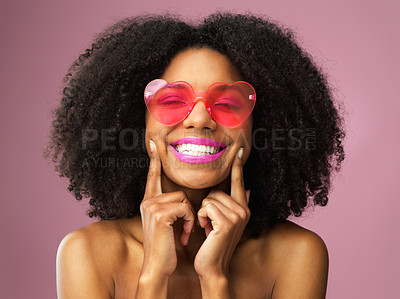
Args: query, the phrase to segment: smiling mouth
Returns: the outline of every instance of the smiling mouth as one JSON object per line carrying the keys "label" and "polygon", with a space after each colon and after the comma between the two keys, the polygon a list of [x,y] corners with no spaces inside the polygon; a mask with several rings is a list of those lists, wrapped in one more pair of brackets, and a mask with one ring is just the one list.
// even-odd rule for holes
{"label": "smiling mouth", "polygon": [[219,147],[207,145],[200,145],[188,143],[182,143],[184,144],[173,145],[177,152],[181,154],[184,154],[192,156],[199,156],[214,155],[222,151],[224,147]]}
{"label": "smiling mouth", "polygon": [[180,139],[175,142],[171,143],[171,147],[175,155],[180,161],[193,164],[204,163],[208,163],[217,160],[226,150],[227,146],[212,139],[205,138],[191,137],[185,137]]}

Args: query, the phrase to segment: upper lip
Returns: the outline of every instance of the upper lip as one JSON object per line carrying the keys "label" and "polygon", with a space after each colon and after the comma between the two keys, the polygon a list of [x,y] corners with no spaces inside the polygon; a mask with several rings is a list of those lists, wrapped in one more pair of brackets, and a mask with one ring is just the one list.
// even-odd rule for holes
{"label": "upper lip", "polygon": [[190,137],[184,137],[170,144],[173,145],[173,146],[176,145],[187,143],[199,145],[204,145],[218,147],[224,148],[227,146],[215,140],[206,138]]}

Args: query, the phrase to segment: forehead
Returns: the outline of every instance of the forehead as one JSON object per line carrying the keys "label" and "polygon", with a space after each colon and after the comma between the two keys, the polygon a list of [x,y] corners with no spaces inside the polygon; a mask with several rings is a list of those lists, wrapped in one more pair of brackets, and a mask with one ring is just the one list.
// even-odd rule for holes
{"label": "forehead", "polygon": [[206,91],[211,84],[217,82],[222,82],[230,84],[242,80],[238,72],[226,56],[214,50],[204,48],[199,49],[188,49],[176,55],[171,61],[161,78],[169,82],[181,81],[185,81],[191,84],[196,91]]}

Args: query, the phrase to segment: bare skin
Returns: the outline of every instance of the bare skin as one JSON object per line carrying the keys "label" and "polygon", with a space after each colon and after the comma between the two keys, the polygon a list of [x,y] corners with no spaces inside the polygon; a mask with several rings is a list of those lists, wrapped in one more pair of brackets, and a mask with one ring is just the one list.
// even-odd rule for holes
{"label": "bare skin", "polygon": [[[251,215],[247,205],[252,195],[244,189],[242,168],[251,150],[252,117],[237,127],[228,129],[221,126],[210,117],[203,102],[198,102],[187,118],[175,126],[167,127],[157,122],[150,114],[146,113],[146,145],[151,159],[145,194],[141,204],[141,215],[128,219],[102,221],[87,226],[70,233],[61,242],[57,256],[57,289],[59,298],[257,298],[325,298],[328,269],[328,256],[325,244],[319,236],[289,221],[262,232],[258,239],[250,238],[245,228]],[[189,82],[197,91],[205,91],[212,82],[225,82],[229,84],[240,80],[240,76],[224,55],[208,49],[191,49],[176,55],[161,77],[170,82],[182,80]],[[169,144],[184,136],[204,137],[211,138],[228,145],[226,152],[219,159],[219,163],[188,164],[178,160],[170,149]],[[151,139],[154,143],[151,151],[150,144]],[[242,155],[237,155],[242,147]]]}
{"label": "bare skin", "polygon": [[[233,298],[324,298],[328,271],[328,258],[325,244],[318,235],[287,220],[287,223],[277,225],[273,229],[267,230],[257,239],[248,239],[238,245],[231,261],[230,275]],[[143,239],[141,221],[140,216],[130,219],[112,220],[97,222],[72,232],[66,236],[60,245],[57,260],[57,279],[58,298],[135,298],[137,286],[143,263]],[[178,267],[169,280],[168,287],[168,298],[201,298],[200,284],[199,279],[193,267],[193,262],[191,258],[182,259],[178,263]]]}

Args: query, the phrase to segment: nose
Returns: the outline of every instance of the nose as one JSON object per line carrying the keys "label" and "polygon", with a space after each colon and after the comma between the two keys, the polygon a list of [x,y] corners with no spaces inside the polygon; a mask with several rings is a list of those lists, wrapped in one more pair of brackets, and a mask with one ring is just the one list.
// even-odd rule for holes
{"label": "nose", "polygon": [[195,128],[200,130],[204,128],[209,128],[207,129],[215,130],[217,125],[215,121],[211,116],[208,111],[207,108],[204,98],[200,97],[197,97],[192,110],[183,122],[183,125],[187,128]]}

